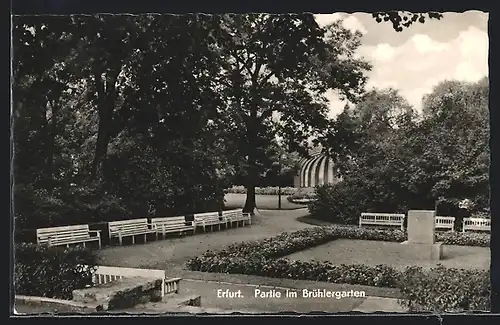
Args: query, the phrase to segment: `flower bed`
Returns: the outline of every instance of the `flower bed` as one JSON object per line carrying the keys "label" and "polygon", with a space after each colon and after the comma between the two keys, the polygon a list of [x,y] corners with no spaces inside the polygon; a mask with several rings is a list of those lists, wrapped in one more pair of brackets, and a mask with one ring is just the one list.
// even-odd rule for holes
{"label": "flower bed", "polygon": [[[489,278],[488,271],[472,271],[448,269],[439,267],[426,272],[420,269],[410,268],[402,272],[393,267],[385,265],[370,266],[364,265],[334,265],[329,262],[305,261],[293,261],[282,257],[292,253],[323,244],[333,240],[342,238],[348,239],[402,242],[408,237],[402,230],[382,230],[341,226],[329,226],[303,229],[292,233],[283,233],[275,237],[257,241],[245,242],[232,245],[222,251],[208,251],[200,256],[190,260],[187,264],[189,270],[207,272],[254,275],[278,278],[286,278],[300,280],[309,280],[381,287],[400,288],[405,297],[404,303],[415,310],[419,308],[428,310],[433,306],[431,297],[438,298],[444,295],[449,297],[436,308],[444,310],[459,308],[463,310],[470,310],[485,305],[483,293],[480,300],[464,300],[459,296],[440,287],[441,292],[433,289],[432,284],[428,284],[428,289],[431,293],[422,298],[412,295],[412,285],[418,285],[419,278],[439,279],[438,274],[447,274],[448,280],[459,285],[461,281],[465,281],[470,272],[476,272],[470,281],[481,284],[480,293],[488,292]],[[489,243],[489,236],[484,234],[438,233],[437,240],[449,245],[462,245],[487,247]],[[449,290],[456,291],[455,284],[450,284]],[[454,280],[455,274],[459,280]],[[457,274],[463,274],[459,278]]]}
{"label": "flower bed", "polygon": [[[256,187],[255,190],[255,194],[260,195],[278,195],[280,190],[281,194],[284,195],[290,195],[294,194],[297,190],[296,188],[292,187],[282,187],[281,190],[278,187]],[[233,187],[226,190],[226,193],[241,194],[246,194],[247,192],[246,188],[243,186],[233,186]]]}

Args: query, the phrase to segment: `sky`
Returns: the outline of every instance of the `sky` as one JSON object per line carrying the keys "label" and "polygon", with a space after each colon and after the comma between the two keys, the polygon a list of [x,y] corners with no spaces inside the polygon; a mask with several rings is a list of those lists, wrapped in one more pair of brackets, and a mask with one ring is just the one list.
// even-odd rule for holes
{"label": "sky", "polygon": [[[428,19],[424,24],[415,23],[402,32],[396,32],[390,22],[377,23],[370,13],[357,13],[349,14],[343,13],[323,14],[315,15],[316,21],[321,27],[339,19],[343,20],[344,27],[360,31],[363,35],[360,47],[357,54],[372,64],[372,71],[367,73],[368,78],[367,89],[391,87],[397,89],[417,110],[421,110],[421,100],[424,95],[431,92],[434,86],[444,80],[457,80],[475,82],[488,75],[488,35],[487,30],[488,14],[478,11],[469,11],[462,13],[445,12],[440,20]],[[345,102],[340,101],[334,92],[330,91],[326,94],[330,102],[330,116],[334,117],[342,111]]]}

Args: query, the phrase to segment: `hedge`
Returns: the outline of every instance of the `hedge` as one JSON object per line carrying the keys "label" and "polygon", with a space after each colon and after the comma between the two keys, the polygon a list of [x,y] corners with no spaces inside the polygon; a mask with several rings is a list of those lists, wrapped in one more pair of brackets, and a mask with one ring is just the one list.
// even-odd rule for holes
{"label": "hedge", "polygon": [[[90,250],[79,246],[69,248],[55,247],[49,247],[45,245],[40,245],[23,243],[15,245],[14,285],[16,294],[23,295],[48,297],[50,298],[71,299],[73,289],[80,289],[92,284],[92,274],[95,270],[98,260],[97,254]],[[79,265],[87,265],[91,267],[86,270],[83,270]]]}
{"label": "hedge", "polygon": [[287,197],[287,200],[292,203],[299,202],[305,202],[309,203],[314,201],[315,199],[316,201],[316,196],[315,192],[311,192],[300,190],[297,191],[293,194]]}
{"label": "hedge", "polygon": [[475,270],[453,269],[446,268],[441,265],[430,270],[426,270],[421,267],[415,266],[409,267],[400,275],[399,288],[404,298],[400,302],[412,311],[458,312],[465,311],[490,311],[491,307],[490,296],[491,292],[490,271],[484,270]]}
{"label": "hedge", "polygon": [[[187,264],[188,269],[195,271],[221,273],[254,275],[278,278],[319,281],[394,288],[400,288],[405,299],[402,303],[406,304],[412,310],[437,308],[435,302],[445,296],[438,306],[444,310],[458,308],[469,310],[477,308],[486,308],[489,289],[489,276],[487,271],[472,271],[448,269],[439,267],[428,271],[412,268],[402,271],[387,265],[370,266],[366,265],[334,265],[329,262],[307,261],[293,261],[283,257],[292,253],[323,244],[333,240],[342,238],[368,240],[401,242],[406,239],[406,234],[399,230],[382,230],[341,226],[330,226],[303,229],[292,233],[283,233],[277,236],[257,241],[245,242],[232,245],[226,249],[218,251],[209,251],[190,260]],[[438,233],[438,240],[446,244],[480,246],[485,247],[489,246],[489,236],[482,234]],[[431,282],[425,285],[429,293],[420,292],[424,297],[413,296],[409,293],[416,292],[412,286],[417,286],[421,278],[438,280],[440,274],[446,274],[449,285],[449,290],[443,285],[433,286]],[[467,288],[480,284],[478,299],[467,300],[461,299],[461,294],[465,294],[465,290],[456,290],[456,285],[466,280],[469,275],[472,282]]]}
{"label": "hedge", "polygon": [[[278,195],[279,188],[277,187],[256,187],[254,192],[258,195]],[[247,192],[246,188],[243,186],[233,186],[233,187],[226,190],[227,193],[240,194],[246,194]],[[296,188],[292,187],[282,187],[281,190],[281,194],[284,195],[290,195],[294,194],[297,190]]]}

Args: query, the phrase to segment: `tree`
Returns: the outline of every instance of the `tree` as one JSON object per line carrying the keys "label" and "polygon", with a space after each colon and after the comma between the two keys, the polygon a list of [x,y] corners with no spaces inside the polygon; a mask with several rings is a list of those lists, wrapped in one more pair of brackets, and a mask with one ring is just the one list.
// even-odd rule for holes
{"label": "tree", "polygon": [[390,21],[392,24],[395,31],[400,32],[405,28],[410,27],[413,23],[417,22],[421,23],[425,23],[427,17],[430,19],[440,19],[444,16],[439,12],[417,13],[412,13],[405,11],[388,11],[386,12],[377,12],[372,14],[373,18],[375,18],[378,23]]}
{"label": "tree", "polygon": [[[153,212],[169,214],[195,212],[220,209],[223,202],[223,191],[232,172],[225,160],[226,143],[217,130],[219,99],[215,81],[221,67],[210,34],[219,22],[209,16],[151,16],[19,17],[16,23],[14,80],[15,128],[16,216],[17,226],[33,228],[55,225],[108,220]],[[47,192],[44,173],[51,151],[54,161],[52,193]],[[52,119],[50,100],[58,102],[57,119]],[[52,83],[39,80],[55,80],[65,87],[60,92]],[[56,121],[56,133],[50,126],[50,121]],[[115,46],[108,45],[121,39],[122,43]],[[56,150],[52,150],[48,143],[54,143]]]}
{"label": "tree", "polygon": [[325,28],[319,28],[312,14],[290,15],[249,14],[251,15],[225,15],[220,18],[220,30],[214,31],[219,39],[219,54],[225,62],[220,82],[223,87],[227,113],[225,123],[228,135],[234,137],[232,142],[233,162],[245,175],[245,185],[247,189],[247,199],[243,211],[252,212],[255,206],[255,187],[264,170],[270,166],[269,144],[274,142],[277,135],[282,137],[284,147],[289,151],[296,151],[306,155],[308,145],[307,140],[311,135],[320,138],[326,134],[330,122],[327,117],[328,110],[324,94],[327,89],[335,89],[348,98],[354,101],[362,90],[365,82],[364,72],[371,68],[366,62],[354,58],[354,52],[360,44],[360,34],[348,31],[337,22]]}
{"label": "tree", "polygon": [[[466,198],[474,201],[474,210],[482,212],[487,209],[489,200],[488,171],[489,160],[488,139],[488,84],[486,79],[474,84],[451,81],[442,82],[424,100],[424,115],[417,120],[408,105],[397,93],[376,91],[366,94],[354,108],[344,110],[336,124],[337,129],[332,141],[339,148],[346,148],[338,153],[343,161],[342,170],[343,181],[333,186],[318,190],[319,201],[312,209],[312,213],[328,215],[343,214],[350,223],[357,219],[360,211],[389,212],[399,211],[404,212],[410,209],[433,209],[437,200],[441,202],[441,213],[454,214],[458,202]],[[392,107],[401,113],[394,124],[389,123],[391,115],[387,107]],[[357,202],[356,207],[351,207],[353,202]]]}
{"label": "tree", "polygon": [[468,198],[473,200],[477,209],[484,209],[488,207],[489,195],[488,167],[489,165],[488,82],[486,77],[477,83],[469,83],[454,81],[445,81],[436,86],[431,94],[425,97],[423,110],[424,118],[421,124],[422,133],[427,135],[421,139],[426,145],[426,155],[439,159],[440,167],[435,167],[433,173],[439,174],[439,178],[434,178],[435,183],[431,190],[436,199],[440,198],[456,206],[461,199]]}

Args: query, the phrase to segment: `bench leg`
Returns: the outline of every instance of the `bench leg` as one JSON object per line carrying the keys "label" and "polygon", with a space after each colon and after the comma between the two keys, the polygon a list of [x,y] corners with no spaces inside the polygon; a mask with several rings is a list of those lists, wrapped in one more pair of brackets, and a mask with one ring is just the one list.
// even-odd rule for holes
{"label": "bench leg", "polygon": [[147,234],[144,234],[144,243],[148,242],[147,241]]}
{"label": "bench leg", "polygon": [[101,249],[101,240],[99,237],[98,241],[99,249]]}
{"label": "bench leg", "polygon": [[119,245],[122,246],[123,244],[122,237],[120,234],[118,240],[119,238]]}
{"label": "bench leg", "polygon": [[134,235],[130,236],[132,237],[132,244],[135,244],[135,236]]}
{"label": "bench leg", "polygon": [[218,229],[220,232],[221,228],[221,224],[218,225]]}
{"label": "bench leg", "polygon": [[86,248],[86,244],[87,243],[83,242],[83,247]]}

